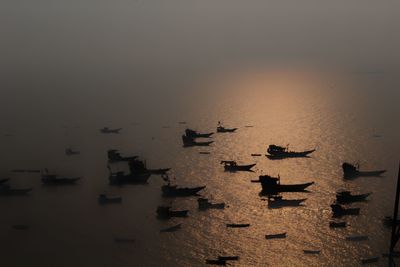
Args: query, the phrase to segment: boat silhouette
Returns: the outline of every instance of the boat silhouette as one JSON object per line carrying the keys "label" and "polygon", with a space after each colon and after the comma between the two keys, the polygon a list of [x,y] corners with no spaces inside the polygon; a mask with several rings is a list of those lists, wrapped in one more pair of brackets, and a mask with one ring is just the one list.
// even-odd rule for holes
{"label": "boat silhouette", "polygon": [[307,156],[315,151],[315,149],[305,151],[297,152],[293,151],[289,151],[288,145],[287,147],[284,147],[276,145],[269,145],[268,149],[267,150],[268,154],[266,156],[270,159],[281,159],[288,158],[305,157],[309,157]]}
{"label": "boat silhouette", "polygon": [[123,128],[120,128],[112,129],[108,127],[103,127],[105,128],[100,129],[100,132],[104,134],[119,134],[122,129]]}
{"label": "boat silhouette", "polygon": [[385,173],[386,171],[387,170],[368,171],[360,171],[359,168],[360,168],[359,164],[356,164],[354,165],[346,162],[342,164],[342,168],[345,180],[346,179],[350,179],[360,177],[378,177]]}
{"label": "boat silhouette", "polygon": [[222,163],[224,166],[225,171],[233,172],[240,171],[251,171],[251,170],[256,164],[243,165],[239,165],[234,161],[221,161],[221,165]]}

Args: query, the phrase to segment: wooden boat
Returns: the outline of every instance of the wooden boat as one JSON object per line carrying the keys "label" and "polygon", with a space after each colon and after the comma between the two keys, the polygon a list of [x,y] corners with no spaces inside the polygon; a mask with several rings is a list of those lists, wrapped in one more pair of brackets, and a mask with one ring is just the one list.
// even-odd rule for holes
{"label": "wooden boat", "polygon": [[360,194],[356,195],[352,195],[350,191],[341,191],[337,193],[336,198],[337,203],[342,204],[347,204],[351,203],[358,202],[366,201],[367,197],[371,195],[373,193]]}
{"label": "wooden boat", "polygon": [[111,185],[133,184],[146,184],[151,175],[150,173],[140,173],[134,174],[130,173],[128,174],[124,174],[124,172],[120,172],[112,173],[110,171],[109,180]]}
{"label": "wooden boat", "polygon": [[265,176],[259,176],[259,180],[252,180],[252,182],[256,182],[261,183],[262,187],[262,194],[275,194],[281,192],[301,192],[305,191],[306,188],[314,184],[314,182],[305,183],[301,184],[295,184],[285,185],[280,183],[280,177],[272,177],[268,175],[263,175]]}
{"label": "wooden boat", "polygon": [[187,217],[187,215],[189,211],[187,210],[176,210],[178,211],[171,210],[171,207],[169,206],[159,206],[157,209],[157,217],[160,219],[169,219],[173,217]]}
{"label": "wooden boat", "polygon": [[207,259],[206,262],[206,264],[211,265],[215,265],[224,266],[226,265],[226,261],[224,260],[217,259],[215,260],[211,259]]}
{"label": "wooden boat", "polygon": [[371,258],[361,259],[361,262],[363,265],[375,263],[379,262],[379,257],[373,257]]}
{"label": "wooden boat", "polygon": [[227,224],[225,225],[229,228],[245,228],[250,227],[250,224],[236,224],[230,223],[232,224]]}
{"label": "wooden boat", "polygon": [[288,147],[284,147],[275,145],[270,145],[267,150],[268,154],[266,156],[270,159],[281,159],[285,158],[304,157],[309,157],[307,156],[315,151],[315,149],[299,152],[291,151],[290,152]]}
{"label": "wooden boat", "polygon": [[163,185],[161,189],[162,191],[162,195],[165,197],[178,197],[193,196],[197,196],[199,191],[203,190],[206,186],[192,187],[194,188],[185,187],[181,187],[181,188],[175,185],[166,184],[168,185]]}
{"label": "wooden boat", "polygon": [[287,237],[287,233],[286,232],[285,233],[275,234],[267,235],[264,237],[268,240],[273,239],[283,239]]}
{"label": "wooden boat", "polygon": [[197,131],[190,129],[186,129],[185,132],[186,136],[193,138],[209,138],[214,134],[213,132],[209,133],[198,133]]}
{"label": "wooden boat", "polygon": [[5,183],[9,181],[9,178],[2,178],[4,179],[0,179],[0,185]]}
{"label": "wooden boat", "polygon": [[359,215],[360,211],[360,208],[344,208],[339,204],[332,204],[331,207],[333,213],[333,217],[335,218],[340,217],[347,215],[353,216],[355,215]]}
{"label": "wooden boat", "polygon": [[110,129],[112,128],[105,127],[101,129],[100,128],[100,132],[104,134],[119,134],[122,129],[123,128]]}
{"label": "wooden boat", "polygon": [[43,174],[42,177],[42,183],[45,185],[74,185],[77,181],[81,179],[81,177],[71,177],[73,178],[65,177],[59,177],[58,175],[50,174]]}
{"label": "wooden boat", "polygon": [[104,205],[105,204],[113,204],[122,203],[122,197],[116,196],[108,196],[104,194],[100,194],[98,199],[99,203]]}
{"label": "wooden boat", "polygon": [[321,251],[317,250],[303,250],[304,254],[313,255],[319,255]]}
{"label": "wooden boat", "polygon": [[289,207],[296,207],[301,206],[303,202],[307,200],[308,199],[283,199],[282,196],[271,196],[269,197],[268,198],[268,208],[272,209],[276,208]]}
{"label": "wooden boat", "polygon": [[251,156],[256,157],[263,156],[260,154],[255,153],[251,154]]}
{"label": "wooden boat", "polygon": [[217,128],[217,132],[220,133],[231,133],[235,132],[238,128],[226,128],[222,126],[218,126]]}
{"label": "wooden boat", "polygon": [[355,178],[360,177],[378,177],[385,173],[386,171],[387,170],[368,171],[360,171],[359,168],[359,164],[353,165],[349,163],[346,162],[342,164],[343,174],[344,172],[344,178],[347,179]]}
{"label": "wooden boat", "polygon": [[210,209],[224,209],[225,207],[225,203],[213,203],[209,202],[209,200],[205,198],[199,198],[198,200],[197,198],[198,205],[198,209],[202,211]]}
{"label": "wooden boat", "polygon": [[347,223],[345,222],[330,222],[329,227],[332,228],[345,228],[347,225]]}
{"label": "wooden boat", "polygon": [[256,164],[243,165],[239,165],[234,161],[221,161],[221,164],[224,164],[224,167],[225,171],[233,172],[240,171],[251,171],[251,167],[252,169]]}
{"label": "wooden boat", "polygon": [[174,226],[163,229],[160,230],[161,233],[174,232],[179,230],[180,229],[181,229],[182,224],[180,224],[182,223],[178,224]]}
{"label": "wooden boat", "polygon": [[348,236],[347,238],[346,236],[346,241],[351,241],[356,242],[365,241],[369,239],[368,236]]}
{"label": "wooden boat", "polygon": [[0,185],[0,196],[10,196],[25,195],[31,191],[32,191],[32,188],[28,188],[20,189],[11,188],[10,186],[6,185]]}
{"label": "wooden boat", "polygon": [[108,159],[110,163],[117,162],[128,162],[134,160],[138,158],[137,156],[124,157],[118,152],[119,151],[115,149],[111,149],[107,151],[107,153]]}
{"label": "wooden boat", "polygon": [[200,146],[208,146],[214,142],[212,141],[202,142],[198,142],[194,140],[194,138],[186,136],[187,135],[182,135],[183,146],[185,147]]}
{"label": "wooden boat", "polygon": [[68,148],[65,150],[65,154],[68,156],[79,155],[80,153],[79,151],[75,151],[70,148]]}

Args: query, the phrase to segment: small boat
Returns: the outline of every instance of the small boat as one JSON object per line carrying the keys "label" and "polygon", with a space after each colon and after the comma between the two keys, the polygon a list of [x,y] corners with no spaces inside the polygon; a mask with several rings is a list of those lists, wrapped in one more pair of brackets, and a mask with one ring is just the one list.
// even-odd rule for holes
{"label": "small boat", "polygon": [[219,255],[218,260],[225,261],[237,261],[239,260],[239,256],[220,256]]}
{"label": "small boat", "polygon": [[147,170],[152,174],[157,175],[165,175],[169,170],[170,172],[171,168],[166,168],[162,169],[162,168],[160,169],[151,169]]}
{"label": "small boat", "polygon": [[150,179],[151,174],[149,173],[143,173],[131,174],[133,173],[125,174],[124,172],[120,171],[115,173],[110,172],[109,180],[111,185],[133,184],[147,184],[149,177]]}
{"label": "small boat", "polygon": [[108,159],[110,163],[117,162],[122,162],[129,161],[127,162],[134,160],[138,158],[137,156],[124,157],[118,152],[119,151],[115,149],[111,149],[107,151],[107,153]]}
{"label": "small boat", "polygon": [[168,185],[163,185],[161,189],[162,191],[162,195],[165,197],[178,197],[193,196],[197,196],[199,191],[203,190],[206,186],[192,187],[194,188],[184,187],[179,187],[175,185],[174,185],[166,184]]}
{"label": "small boat", "polygon": [[272,194],[282,192],[304,192],[306,188],[314,184],[314,182],[305,183],[301,184],[295,184],[285,185],[280,183],[280,177],[272,177],[268,175],[261,175],[263,176],[259,176],[259,180],[252,180],[253,183],[261,183],[262,187],[262,194]]}
{"label": "small boat", "polygon": [[250,227],[250,224],[236,224],[230,223],[232,224],[227,224],[225,225],[229,228],[245,228]]}
{"label": "small boat", "polygon": [[360,171],[359,168],[359,164],[353,165],[349,163],[346,162],[342,164],[343,174],[344,172],[344,178],[347,179],[355,178],[360,177],[378,177],[385,173],[386,171],[387,170],[369,171]]}
{"label": "small boat", "polygon": [[214,142],[212,141],[202,142],[198,142],[194,140],[194,138],[186,136],[187,135],[182,135],[183,146],[185,147],[200,146],[208,146]]}
{"label": "small boat", "polygon": [[196,138],[209,138],[214,134],[213,132],[209,133],[199,133],[196,131],[191,129],[187,129],[186,128],[185,133],[187,137]]}
{"label": "small boat", "polygon": [[75,151],[71,149],[73,148],[67,148],[65,151],[65,153],[67,156],[80,155],[80,152],[79,151]]}
{"label": "small boat", "polygon": [[289,207],[296,207],[301,206],[303,202],[307,200],[308,199],[283,199],[282,196],[269,196],[268,199],[268,208],[272,209],[276,208]]}
{"label": "small boat", "polygon": [[333,217],[335,218],[340,217],[347,215],[353,216],[355,215],[359,215],[360,211],[360,208],[344,208],[339,204],[332,204],[331,207],[333,213]]}
{"label": "small boat", "polygon": [[9,181],[9,178],[2,178],[4,179],[0,179],[0,185]]}
{"label": "small boat", "polygon": [[329,227],[332,228],[345,228],[347,225],[347,223],[345,222],[330,222]]}
{"label": "small boat", "polygon": [[368,236],[348,236],[347,238],[346,236],[346,241],[351,241],[356,242],[365,241],[369,239]]}
{"label": "small boat", "polygon": [[379,262],[379,257],[373,257],[371,258],[361,259],[361,263],[364,265],[368,264],[375,263]]}
{"label": "small boat", "polygon": [[283,239],[287,237],[287,233],[286,232],[285,233],[275,234],[267,235],[264,237],[268,240],[273,239]]}
{"label": "small boat", "polygon": [[307,156],[315,151],[315,149],[299,152],[291,151],[290,152],[288,147],[289,146],[285,147],[274,145],[270,145],[267,150],[268,154],[266,156],[270,159],[281,159],[285,158],[304,157],[309,157]]}
{"label": "small boat", "polygon": [[198,209],[204,211],[204,210],[213,209],[224,209],[225,207],[225,203],[213,203],[209,202],[209,200],[205,198],[199,198],[198,200],[197,198],[198,205]]}
{"label": "small boat", "polygon": [[304,254],[313,255],[319,255],[321,251],[317,250],[303,250]]}
{"label": "small boat", "polygon": [[180,224],[182,223],[178,224],[174,226],[163,229],[160,230],[161,233],[174,232],[179,230],[180,229],[181,229],[182,224]]}
{"label": "small boat", "polygon": [[12,228],[16,230],[29,230],[30,226],[28,225],[20,224],[22,225],[13,225]]}
{"label": "small boat", "polygon": [[347,204],[357,202],[361,202],[366,201],[367,197],[371,195],[373,193],[360,194],[356,195],[352,195],[350,191],[341,191],[337,193],[336,198],[337,203],[342,204]]}
{"label": "small boat", "polygon": [[81,179],[80,177],[75,177],[71,178],[65,177],[59,177],[58,175],[52,174],[48,174],[46,170],[46,174],[43,174],[42,177],[42,183],[45,185],[74,185],[77,181]]}
{"label": "small boat", "polygon": [[206,264],[211,265],[215,265],[224,266],[226,265],[226,261],[225,260],[215,259],[217,260],[207,259],[206,262]]}
{"label": "small boat", "polygon": [[122,129],[123,128],[120,128],[112,129],[108,127],[103,127],[105,128],[100,129],[100,132],[104,134],[119,134]]}
{"label": "small boat", "polygon": [[122,203],[122,197],[116,196],[108,196],[104,194],[100,194],[98,200],[100,204],[113,204]]}
{"label": "small boat", "polygon": [[210,152],[206,151],[202,151],[198,153],[201,154],[205,155],[212,154]]}
{"label": "small boat", "polygon": [[235,132],[238,128],[226,128],[222,126],[218,126],[217,128],[217,132],[220,133],[231,133]]}
{"label": "small boat", "polygon": [[0,186],[0,196],[10,196],[25,195],[31,191],[32,191],[32,188],[30,188],[18,189],[12,188],[8,185],[3,185],[5,184],[1,185]]}
{"label": "small boat", "polygon": [[222,163],[224,166],[225,171],[233,172],[240,171],[251,171],[251,170],[256,164],[243,165],[239,165],[234,161],[221,161],[221,165]]}
{"label": "small boat", "polygon": [[262,154],[253,153],[252,155],[251,153],[251,156],[256,157],[262,156]]}
{"label": "small boat", "polygon": [[187,215],[189,211],[187,210],[176,210],[178,211],[171,210],[171,207],[169,206],[159,206],[157,209],[157,217],[160,219],[169,219],[173,217],[187,217]]}
{"label": "small boat", "polygon": [[114,238],[114,241],[117,243],[127,244],[134,243],[135,241],[135,239],[131,238]]}

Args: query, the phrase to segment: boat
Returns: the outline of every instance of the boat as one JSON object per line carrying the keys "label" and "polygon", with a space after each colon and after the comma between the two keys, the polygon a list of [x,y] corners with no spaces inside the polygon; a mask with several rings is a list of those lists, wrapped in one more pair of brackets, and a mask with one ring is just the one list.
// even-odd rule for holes
{"label": "boat", "polygon": [[179,230],[180,229],[181,229],[182,224],[180,224],[182,223],[178,224],[174,226],[163,229],[160,230],[161,233],[174,232]]}
{"label": "boat", "polygon": [[332,228],[345,228],[347,225],[347,223],[345,222],[330,222],[329,227]]}
{"label": "boat", "polygon": [[147,173],[143,173],[133,174],[132,173],[126,174],[124,172],[120,171],[115,173],[110,172],[109,178],[110,184],[114,185],[131,184],[146,184],[151,175],[152,174]]}
{"label": "boat", "polygon": [[359,168],[360,168],[359,164],[356,164],[354,165],[346,162],[342,164],[342,167],[345,180],[346,179],[348,179],[360,177],[378,177],[385,173],[386,171],[387,170],[368,171],[360,171]]}
{"label": "boat", "polygon": [[220,133],[231,133],[235,132],[238,128],[226,128],[222,126],[218,126],[217,128],[217,132]]}
{"label": "boat", "polygon": [[306,188],[314,184],[314,182],[305,183],[301,184],[293,184],[285,185],[280,183],[280,177],[272,177],[268,175],[261,175],[263,176],[259,176],[259,180],[252,180],[252,182],[256,182],[261,183],[262,187],[262,194],[270,194],[282,192],[301,192],[305,191]]}
{"label": "boat", "polygon": [[250,227],[250,224],[239,224],[229,223],[231,224],[227,224],[225,225],[229,228],[245,228]]}
{"label": "boat", "polygon": [[220,256],[219,255],[218,260],[225,261],[237,261],[239,260],[239,256]]}
{"label": "boat", "polygon": [[253,153],[252,155],[251,153],[251,156],[256,157],[262,156],[262,155],[257,153]]}
{"label": "boat", "polygon": [[357,202],[361,202],[366,201],[367,197],[371,195],[373,193],[369,193],[354,195],[352,195],[350,191],[341,191],[337,193],[336,198],[337,203],[342,204],[347,204]]}
{"label": "boat", "polygon": [[107,151],[107,153],[108,159],[110,163],[117,162],[124,162],[128,161],[128,162],[136,159],[138,157],[136,156],[124,157],[118,152],[119,151],[115,149],[111,149]]}
{"label": "boat", "polygon": [[272,144],[271,146],[270,144],[267,150],[268,154],[266,156],[270,159],[281,159],[286,158],[305,157],[309,157],[307,156],[315,151],[315,149],[300,152],[290,151],[289,150],[288,146],[286,147],[284,147]]}
{"label": "boat", "polygon": [[207,259],[206,262],[206,264],[210,265],[214,265],[225,266],[226,264],[226,260],[222,260],[218,259],[215,260],[211,259]]}
{"label": "boat", "polygon": [[225,171],[233,172],[240,171],[251,171],[251,170],[256,164],[243,165],[239,165],[234,161],[221,161],[221,164],[224,164],[224,167]]}
{"label": "boat", "polygon": [[198,209],[204,211],[204,210],[213,209],[224,209],[225,207],[225,203],[213,203],[209,202],[209,200],[205,198],[199,198],[198,200],[197,198],[198,205]]}
{"label": "boat", "polygon": [[346,241],[352,241],[356,242],[365,241],[369,239],[368,236],[348,236],[347,238],[346,236]]}
{"label": "boat", "polygon": [[186,128],[185,133],[187,137],[196,138],[209,138],[214,134],[213,132],[209,133],[199,133],[196,131],[191,129],[187,129]]}
{"label": "boat", "polygon": [[193,188],[185,187],[179,187],[175,185],[174,185],[166,184],[168,185],[163,185],[161,189],[162,191],[162,195],[165,197],[178,197],[193,196],[197,196],[199,191],[203,190],[206,186],[192,187]]}
{"label": "boat", "polygon": [[341,217],[347,215],[353,216],[355,215],[359,215],[360,211],[360,208],[344,208],[339,204],[332,204],[331,207],[333,215],[334,218]]}
{"label": "boat", "polygon": [[52,174],[48,174],[48,173],[42,175],[42,183],[46,185],[74,185],[77,181],[81,179],[81,177],[70,177],[72,178],[66,177],[59,177],[58,175]]}
{"label": "boat", "polygon": [[283,239],[287,237],[287,233],[286,232],[284,233],[275,234],[267,235],[264,237],[268,240],[273,239]]}
{"label": "boat", "polygon": [[79,151],[75,151],[71,149],[73,148],[67,148],[65,151],[65,153],[67,156],[78,155],[81,153]]}
{"label": "boat", "polygon": [[363,265],[375,263],[379,262],[379,257],[370,257],[372,258],[361,259],[361,262]]}
{"label": "boat", "polygon": [[283,199],[282,196],[271,196],[269,197],[268,198],[268,208],[272,209],[276,208],[289,207],[296,207],[301,206],[303,202],[307,200],[308,199]]}
{"label": "boat", "polygon": [[105,128],[100,129],[100,132],[104,134],[119,134],[122,129],[123,128],[120,128],[112,129],[108,127],[103,127]]}
{"label": "boat", "polygon": [[213,143],[213,141],[201,142],[196,142],[194,138],[186,136],[187,135],[182,135],[183,146],[185,147],[200,146],[208,146]]}
{"label": "boat", "polygon": [[8,185],[3,185],[5,184],[1,185],[0,186],[0,196],[10,196],[25,195],[31,191],[32,191],[32,188],[28,188],[18,189],[12,188]]}
{"label": "boat", "polygon": [[319,250],[303,250],[304,254],[313,255],[319,255],[321,251]]}
{"label": "boat", "polygon": [[165,175],[169,170],[170,172],[171,168],[166,168],[162,169],[162,168],[160,169],[151,169],[147,170],[152,174],[157,175]]}
{"label": "boat", "polygon": [[205,155],[212,154],[210,152],[206,151],[202,151],[198,153],[201,154]]}
{"label": "boat", "polygon": [[5,183],[9,181],[9,178],[2,178],[4,179],[0,179],[0,185]]}
{"label": "boat", "polygon": [[104,194],[100,194],[98,200],[100,204],[113,204],[122,203],[122,197],[116,196],[108,196]]}
{"label": "boat", "polygon": [[169,206],[159,206],[157,209],[157,217],[160,219],[169,219],[173,217],[187,217],[187,215],[189,211],[187,210],[171,210],[171,207]]}

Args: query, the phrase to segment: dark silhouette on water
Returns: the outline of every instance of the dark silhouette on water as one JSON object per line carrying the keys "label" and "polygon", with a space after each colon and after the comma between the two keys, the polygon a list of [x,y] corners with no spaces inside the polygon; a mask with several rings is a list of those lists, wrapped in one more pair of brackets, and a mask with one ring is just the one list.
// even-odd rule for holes
{"label": "dark silhouette on water", "polygon": [[310,150],[301,152],[289,151],[289,144],[285,147],[274,145],[270,145],[267,150],[268,154],[266,156],[270,159],[281,159],[288,158],[305,157],[309,157],[307,156],[312,153],[316,150],[314,149]]}
{"label": "dark silhouette on water", "polygon": [[220,122],[218,122],[217,131],[219,133],[231,133],[235,132],[238,128],[225,128],[224,125],[223,127],[221,122]]}
{"label": "dark silhouette on water", "polygon": [[0,186],[0,196],[12,196],[25,195],[31,191],[32,191],[32,188],[28,188],[18,189],[12,188],[8,185],[2,184]]}
{"label": "dark silhouette on water", "polygon": [[9,181],[9,178],[4,178],[0,179],[0,185],[5,183]]}
{"label": "dark silhouette on water", "polygon": [[287,233],[286,232],[285,233],[273,234],[267,235],[264,237],[268,240],[273,239],[285,239],[287,237]]}
{"label": "dark silhouette on water", "polygon": [[104,134],[119,134],[122,129],[123,128],[120,128],[112,129],[108,127],[103,127],[105,128],[100,129],[100,132]]}
{"label": "dark silhouette on water", "polygon": [[108,204],[117,204],[122,203],[122,197],[116,196],[108,196],[104,194],[100,194],[98,200],[99,204],[103,205]]}
{"label": "dark silhouette on water", "polygon": [[225,203],[213,203],[209,202],[209,200],[205,198],[199,198],[198,200],[197,198],[198,205],[198,209],[202,211],[210,209],[224,209],[225,207]]}
{"label": "dark silhouette on water", "polygon": [[229,228],[246,228],[250,227],[250,224],[245,224],[247,223],[241,224],[229,223],[231,224],[227,224],[225,225]]}
{"label": "dark silhouette on water", "polygon": [[108,164],[109,174],[109,180],[111,185],[135,184],[147,184],[149,178],[150,178],[151,174],[147,172],[139,173],[130,173],[126,174],[122,171],[115,172],[112,172],[110,167]]}
{"label": "dark silhouette on water", "polygon": [[46,169],[44,174],[42,174],[42,183],[45,185],[51,185],[55,186],[60,185],[72,185],[76,184],[77,181],[81,179],[81,177],[61,177],[55,174],[49,174],[47,169]]}
{"label": "dark silhouette on water", "polygon": [[65,153],[67,156],[80,155],[80,151],[75,151],[71,148],[67,148],[65,151]]}
{"label": "dark silhouette on water", "polygon": [[333,204],[332,203],[331,208],[333,215],[334,218],[338,218],[343,216],[350,215],[350,216],[359,215],[360,211],[360,208],[344,208],[339,204]]}
{"label": "dark silhouette on water", "polygon": [[302,206],[303,202],[307,200],[308,199],[285,199],[281,196],[277,195],[275,196],[269,196],[267,202],[268,200],[268,208],[273,209],[281,208],[286,207],[297,207]]}
{"label": "dark silhouette on water", "polygon": [[305,189],[310,186],[314,184],[314,182],[305,183],[301,184],[291,184],[287,185],[283,184],[280,183],[280,177],[272,177],[268,175],[261,175],[263,176],[259,176],[259,180],[252,180],[253,183],[261,183],[262,188],[261,195],[274,195],[280,192],[305,192]]}
{"label": "dark silhouette on water", "polygon": [[336,202],[340,204],[348,204],[356,202],[362,202],[367,201],[367,197],[371,195],[372,193],[359,194],[355,195],[351,194],[351,192],[349,191],[338,191],[336,195]]}
{"label": "dark silhouette on water", "polygon": [[198,192],[204,189],[207,186],[191,187],[193,188],[187,187],[179,187],[176,185],[171,185],[168,183],[167,185],[163,185],[161,189],[162,191],[162,196],[165,197],[181,197],[194,196],[198,196]]}
{"label": "dark silhouette on water", "polygon": [[160,230],[161,233],[166,233],[179,231],[177,230],[181,229],[182,224],[180,223],[181,224],[177,224],[177,225],[166,228]]}
{"label": "dark silhouette on water", "polygon": [[171,207],[169,206],[158,206],[157,211],[157,218],[162,219],[169,219],[173,217],[187,217],[189,211],[187,210],[171,210]]}
{"label": "dark silhouette on water", "polygon": [[342,164],[342,167],[345,179],[350,179],[360,177],[376,177],[381,176],[384,172],[385,174],[386,170],[368,171],[360,171],[359,168],[360,168],[359,164],[352,165],[352,164],[346,162]]}
{"label": "dark silhouette on water", "polygon": [[111,149],[107,151],[108,162],[109,161],[110,163],[117,162],[125,162],[129,161],[134,160],[138,157],[136,156],[124,157],[118,152],[119,151],[115,149]]}
{"label": "dark silhouette on water", "polygon": [[347,223],[345,222],[330,222],[329,227],[332,228],[345,228],[347,225]]}
{"label": "dark silhouette on water", "polygon": [[200,142],[196,141],[193,137],[190,137],[186,135],[182,135],[183,146],[185,147],[200,146],[208,146],[214,142],[212,141]]}
{"label": "dark silhouette on water", "polygon": [[239,165],[235,162],[237,161],[221,161],[221,165],[222,163],[224,166],[225,171],[233,172],[240,171],[247,171],[251,172],[253,170],[251,170],[256,164],[243,165]]}
{"label": "dark silhouette on water", "polygon": [[187,129],[185,130],[185,134],[187,137],[196,138],[209,138],[214,134],[213,132],[209,133],[199,133],[196,131],[191,129]]}

